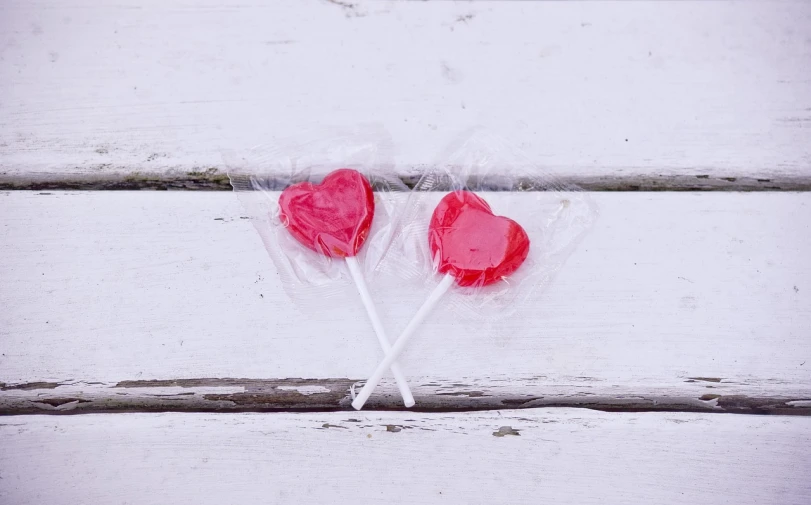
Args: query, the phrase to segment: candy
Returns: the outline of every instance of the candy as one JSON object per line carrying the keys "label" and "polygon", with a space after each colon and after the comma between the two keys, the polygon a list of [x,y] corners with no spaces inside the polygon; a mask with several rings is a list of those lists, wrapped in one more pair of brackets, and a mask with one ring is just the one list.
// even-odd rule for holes
{"label": "candy", "polygon": [[386,371],[404,349],[407,342],[454,282],[462,286],[485,286],[500,280],[516,271],[527,258],[530,243],[527,234],[520,225],[507,218],[494,215],[486,202],[472,192],[456,191],[445,196],[436,207],[429,225],[429,244],[438,272],[446,274],[425,301],[375,370],[352,403],[353,408],[360,410],[368,399]]}
{"label": "candy", "polygon": [[304,182],[293,185],[284,190],[279,199],[280,217],[287,230],[300,242],[308,248],[331,257],[346,257],[355,256],[360,250],[367,238],[374,214],[374,198],[371,186],[366,178],[355,170],[344,168],[335,171],[326,176],[321,184],[315,184]]}
{"label": "candy", "polygon": [[494,215],[487,202],[473,193],[466,191],[456,191],[445,196],[435,209],[429,227],[429,244],[438,272],[453,275],[458,285],[468,287],[479,287],[494,283],[515,272],[528,256],[530,241],[524,229],[514,221],[508,218]]}
{"label": "candy", "polygon": [[[390,345],[368,289],[356,256],[362,247],[369,233],[374,214],[374,197],[370,183],[363,175],[352,169],[342,168],[328,174],[320,184],[304,182],[293,185],[284,190],[279,199],[280,219],[291,235],[308,248],[327,256],[344,258],[383,351],[388,353]],[[406,407],[414,406],[415,402],[400,366],[392,360],[389,366],[394,376]]]}

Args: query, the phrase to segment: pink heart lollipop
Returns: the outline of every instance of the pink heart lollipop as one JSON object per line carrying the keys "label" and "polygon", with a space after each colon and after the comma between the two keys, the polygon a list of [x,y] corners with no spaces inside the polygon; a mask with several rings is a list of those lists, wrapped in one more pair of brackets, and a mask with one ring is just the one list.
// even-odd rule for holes
{"label": "pink heart lollipop", "polygon": [[526,259],[529,251],[529,238],[521,226],[506,217],[494,216],[488,204],[474,193],[463,191],[456,191],[445,196],[435,209],[429,227],[429,244],[439,272],[446,274],[421,307],[373,373],[352,403],[353,408],[360,410],[368,399],[386,371],[403,350],[408,340],[454,282],[462,286],[483,286],[494,283],[515,272]]}
{"label": "pink heart lollipop", "polygon": [[[332,172],[325,177],[321,184],[302,182],[286,188],[279,197],[280,217],[287,230],[304,246],[319,253],[332,257],[344,258],[383,351],[388,353],[390,345],[370,294],[356,256],[365,242],[370,230],[374,214],[374,197],[370,183],[361,173],[351,169],[344,168]],[[406,407],[412,407],[415,402],[404,375],[398,364],[391,362],[391,368]]]}

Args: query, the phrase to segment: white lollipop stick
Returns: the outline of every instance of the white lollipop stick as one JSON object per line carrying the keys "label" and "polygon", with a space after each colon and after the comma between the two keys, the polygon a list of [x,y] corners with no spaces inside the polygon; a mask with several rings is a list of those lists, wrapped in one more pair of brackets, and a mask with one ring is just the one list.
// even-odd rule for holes
{"label": "white lollipop stick", "polygon": [[[381,347],[386,354],[390,353],[391,346],[387,337],[381,321],[373,302],[356,257],[348,255],[345,259],[350,272],[376,334]],[[405,406],[409,408],[415,405],[415,401],[405,378],[399,365],[392,359],[386,367],[391,369],[393,375],[396,381]]]}
{"label": "white lollipop stick", "polygon": [[455,280],[453,276],[446,274],[441,281],[435,288],[411,320],[408,325],[391,348],[387,352],[385,358],[380,363],[375,370],[352,403],[353,408],[360,410],[368,399],[386,371],[393,363],[405,347],[409,339],[414,333],[417,328],[430,313]]}

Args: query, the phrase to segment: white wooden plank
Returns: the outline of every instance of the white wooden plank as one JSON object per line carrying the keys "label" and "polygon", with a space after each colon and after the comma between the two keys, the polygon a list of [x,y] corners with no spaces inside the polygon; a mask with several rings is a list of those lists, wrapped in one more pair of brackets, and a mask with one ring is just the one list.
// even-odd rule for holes
{"label": "white wooden plank", "polygon": [[[284,293],[264,247],[233,193],[106,192],[60,193],[7,192],[0,197],[0,308],[0,380],[4,405],[46,408],[84,398],[134,401],[133,397],[151,397],[192,393],[191,403],[208,394],[256,393],[256,400],[220,397],[219,408],[274,408],[291,400],[277,397],[284,388],[313,387],[324,395],[298,395],[302,407],[339,408],[346,399],[348,385],[368,376],[381,356],[357,298],[329,299],[298,311]],[[578,403],[603,406],[679,404],[688,409],[746,404],[748,397],[785,409],[811,399],[811,268],[807,260],[811,246],[811,194],[801,193],[768,194],[605,193],[592,195],[602,215],[547,290],[531,299],[518,317],[483,328],[435,315],[403,354],[402,365],[425,403],[444,407],[508,406]],[[403,328],[424,294],[383,277],[371,283],[385,323],[393,335]],[[205,378],[263,379],[266,383],[204,381],[180,384],[137,382]],[[396,406],[396,398],[381,398],[377,406]],[[494,194],[493,198],[523,198],[520,194]],[[315,382],[277,382],[308,377]]]}
{"label": "white wooden plank", "polygon": [[801,0],[776,2],[694,1],[672,2],[396,2],[388,1],[247,3],[231,0],[205,5],[186,0],[125,2],[13,1],[0,5],[0,184],[28,187],[55,180],[79,185],[108,180],[125,187],[150,184],[216,186],[223,185],[221,149],[243,149],[318,124],[382,123],[395,139],[397,163],[403,172],[416,171],[462,130],[480,124],[510,139],[547,171],[557,171],[596,187],[744,187],[792,187],[792,177],[807,181],[811,171],[811,42],[806,33],[811,20],[811,3]]}
{"label": "white wooden plank", "polygon": [[426,503],[597,504],[653,503],[662,504],[807,504],[811,499],[811,418],[641,413],[611,414],[563,409],[549,410],[535,409],[516,413],[421,414],[417,413],[356,414],[340,413],[298,414],[151,414],[53,417],[39,416],[8,417],[1,420],[0,501],[19,505],[99,503],[157,504],[288,503]]}

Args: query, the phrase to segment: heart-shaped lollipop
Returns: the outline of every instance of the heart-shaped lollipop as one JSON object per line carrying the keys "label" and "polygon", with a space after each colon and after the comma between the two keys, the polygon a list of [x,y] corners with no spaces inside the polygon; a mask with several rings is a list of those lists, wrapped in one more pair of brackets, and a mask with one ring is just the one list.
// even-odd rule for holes
{"label": "heart-shaped lollipop", "polygon": [[374,197],[370,183],[364,176],[355,170],[344,168],[335,171],[326,176],[321,184],[304,182],[293,185],[284,190],[279,199],[280,217],[286,228],[297,240],[310,249],[331,257],[354,257],[360,250],[367,238],[374,214]]}
{"label": "heart-shaped lollipop", "polygon": [[[390,345],[368,289],[356,256],[368,237],[374,214],[374,197],[370,183],[362,174],[352,169],[342,168],[328,174],[319,185],[304,181],[284,189],[279,199],[280,219],[291,235],[309,249],[330,257],[344,258],[382,348],[387,353],[390,349]],[[407,408],[416,404],[398,363],[391,362],[390,367]]]}
{"label": "heart-shaped lollipop", "polygon": [[361,409],[384,374],[404,348],[408,340],[454,282],[461,286],[472,287],[486,286],[500,280],[516,271],[528,256],[530,243],[528,236],[522,227],[510,219],[494,215],[488,204],[483,199],[468,191],[456,191],[445,196],[436,207],[429,225],[429,244],[437,270],[445,275],[420,308],[375,370],[352,403],[353,409]]}
{"label": "heart-shaped lollipop", "polygon": [[459,286],[476,287],[488,285],[500,280],[516,271],[528,256],[530,241],[524,229],[516,222],[508,218],[494,215],[487,202],[473,193],[466,191],[456,191],[445,196],[435,209],[429,227],[429,245],[438,272],[452,275]]}

